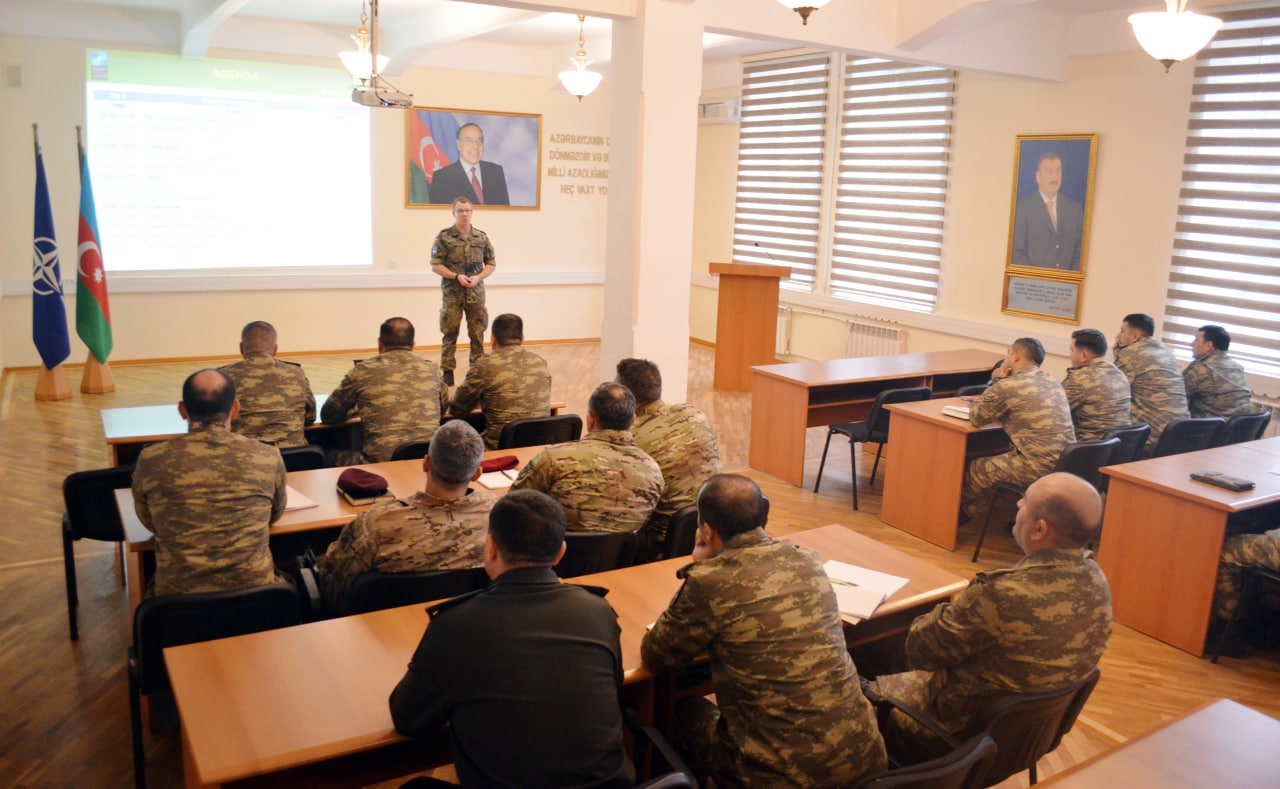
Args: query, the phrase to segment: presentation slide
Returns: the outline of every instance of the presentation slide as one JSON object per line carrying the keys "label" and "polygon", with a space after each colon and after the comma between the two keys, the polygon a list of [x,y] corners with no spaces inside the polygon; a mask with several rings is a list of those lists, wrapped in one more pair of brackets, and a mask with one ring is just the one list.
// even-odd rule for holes
{"label": "presentation slide", "polygon": [[372,266],[370,110],[350,101],[351,77],[341,70],[90,49],[87,58],[87,146],[105,265],[108,271],[142,271],[359,266]]}

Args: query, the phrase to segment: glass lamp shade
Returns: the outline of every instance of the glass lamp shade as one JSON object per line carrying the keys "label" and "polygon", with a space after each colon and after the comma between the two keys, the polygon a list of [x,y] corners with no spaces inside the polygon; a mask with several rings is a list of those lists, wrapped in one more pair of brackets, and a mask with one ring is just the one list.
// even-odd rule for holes
{"label": "glass lamp shade", "polygon": [[826,5],[831,0],[777,0],[784,6],[793,10],[803,7],[808,7],[814,9],[820,8]]}
{"label": "glass lamp shade", "polygon": [[1153,58],[1166,64],[1166,71],[1171,63],[1184,60],[1194,55],[1207,45],[1222,24],[1222,19],[1185,11],[1171,11],[1137,13],[1128,17],[1140,46]]}
{"label": "glass lamp shade", "polygon": [[581,99],[583,97],[592,93],[598,86],[602,79],[602,74],[586,70],[584,65],[579,65],[576,69],[562,72],[558,75],[561,82],[567,91]]}
{"label": "glass lamp shade", "polygon": [[[352,50],[339,53],[342,64],[354,79],[367,82],[375,71],[372,67],[373,61],[371,53],[367,51]],[[380,73],[386,68],[390,57],[380,54],[377,57],[377,64],[376,73]]]}

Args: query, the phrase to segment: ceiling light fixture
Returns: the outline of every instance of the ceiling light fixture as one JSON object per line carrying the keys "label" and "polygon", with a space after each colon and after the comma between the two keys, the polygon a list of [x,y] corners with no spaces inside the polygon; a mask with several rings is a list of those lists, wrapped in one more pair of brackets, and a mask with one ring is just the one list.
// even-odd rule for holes
{"label": "ceiling light fixture", "polygon": [[363,85],[367,85],[372,75],[381,72],[387,65],[389,58],[383,54],[376,57],[376,68],[374,57],[371,51],[371,32],[367,25],[368,18],[366,5],[362,5],[362,12],[360,16],[360,25],[356,33],[350,37],[356,46],[355,50],[344,51],[339,53],[342,64],[351,75]]}
{"label": "ceiling light fixture", "polygon": [[802,23],[807,26],[807,21],[810,15],[813,11],[826,5],[831,0],[777,0],[783,5],[797,12],[801,17],[803,21]]}
{"label": "ceiling light fixture", "polygon": [[1172,64],[1192,57],[1208,44],[1223,23],[1219,18],[1194,13],[1185,10],[1186,0],[1166,0],[1167,10],[1163,12],[1148,12],[1132,14],[1128,18],[1138,42],[1149,55],[1164,64],[1166,73]]}
{"label": "ceiling light fixture", "polygon": [[576,68],[561,72],[558,76],[565,89],[581,101],[583,97],[589,95],[598,87],[603,75],[586,69],[593,61],[587,59],[583,30],[585,19],[584,15],[578,15],[580,26],[577,54],[569,59]]}
{"label": "ceiling light fixture", "polygon": [[[389,57],[378,55],[378,0],[369,0],[368,5],[362,4],[361,25],[352,37],[357,47],[357,51],[339,53],[344,65],[354,78],[361,82],[352,91],[351,97],[353,102],[365,106],[377,108],[411,108],[413,104],[412,95],[401,92],[380,76],[380,72],[388,65]],[[372,25],[366,26],[369,17],[365,8],[371,10]]]}

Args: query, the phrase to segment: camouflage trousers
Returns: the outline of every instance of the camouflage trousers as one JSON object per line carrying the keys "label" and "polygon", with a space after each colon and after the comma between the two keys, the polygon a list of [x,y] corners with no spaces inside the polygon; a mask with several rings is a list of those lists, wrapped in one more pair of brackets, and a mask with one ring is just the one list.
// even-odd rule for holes
{"label": "camouflage trousers", "polygon": [[[881,676],[871,684],[871,689],[881,697],[894,699],[929,717],[932,722],[949,732],[958,732],[965,722],[947,721],[942,720],[933,703],[932,683],[934,671],[909,671],[903,673]],[[910,757],[912,761],[925,761],[945,754],[950,749],[946,743],[913,718],[895,709],[882,732],[891,753]]]}
{"label": "camouflage trousers", "polygon": [[1240,603],[1242,577],[1246,568],[1259,567],[1280,572],[1280,529],[1274,529],[1263,534],[1240,535],[1228,538],[1224,544],[1218,571],[1214,599],[1214,617],[1225,621],[1233,616]]}
{"label": "camouflage trousers", "polygon": [[979,522],[986,516],[992,491],[997,483],[1002,482],[1026,487],[1052,469],[1033,462],[1015,452],[1007,452],[996,456],[976,458],[968,464],[964,479],[962,494],[962,510],[973,520]]}
{"label": "camouflage trousers", "polygon": [[488,324],[488,315],[485,303],[481,301],[457,301],[446,297],[440,311],[440,330],[442,334],[441,367],[442,373],[456,369],[456,349],[462,317],[465,311],[470,348],[469,360],[472,365],[484,354],[484,334]]}

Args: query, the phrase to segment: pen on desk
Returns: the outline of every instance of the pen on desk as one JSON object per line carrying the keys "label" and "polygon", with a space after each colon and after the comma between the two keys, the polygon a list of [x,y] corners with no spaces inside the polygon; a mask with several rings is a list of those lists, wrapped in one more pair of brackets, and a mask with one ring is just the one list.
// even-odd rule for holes
{"label": "pen on desk", "polygon": [[858,587],[859,585],[853,582],[848,581],[834,578],[829,578],[829,580],[832,584],[836,584],[841,585],[852,587]]}
{"label": "pen on desk", "polygon": [[508,479],[515,479],[505,470],[500,470],[501,474]]}

